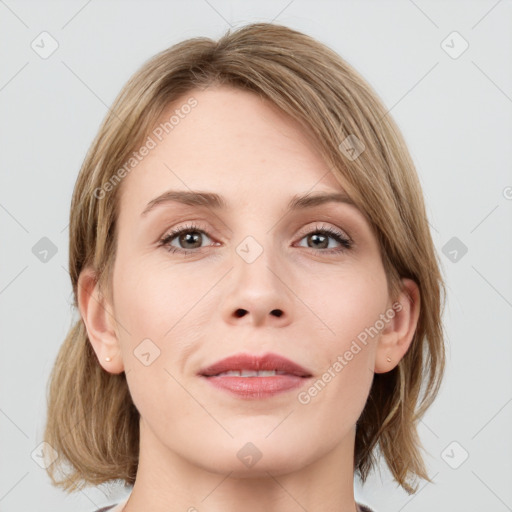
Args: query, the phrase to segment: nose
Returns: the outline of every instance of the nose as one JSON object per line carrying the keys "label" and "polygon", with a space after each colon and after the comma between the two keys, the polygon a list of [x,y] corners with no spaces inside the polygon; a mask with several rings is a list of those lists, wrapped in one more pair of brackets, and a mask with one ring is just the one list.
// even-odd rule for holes
{"label": "nose", "polygon": [[228,323],[239,325],[245,323],[255,326],[273,325],[283,327],[292,321],[293,294],[287,283],[288,279],[283,266],[278,265],[276,259],[270,260],[265,250],[255,261],[248,262],[236,253],[234,257],[234,267],[227,277],[229,284],[225,294],[223,309],[224,320]]}

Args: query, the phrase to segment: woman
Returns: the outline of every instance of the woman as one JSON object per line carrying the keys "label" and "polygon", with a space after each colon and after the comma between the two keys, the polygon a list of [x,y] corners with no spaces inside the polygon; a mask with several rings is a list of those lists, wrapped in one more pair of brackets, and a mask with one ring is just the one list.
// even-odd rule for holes
{"label": "woman", "polygon": [[[153,57],[126,84],[103,123],[84,162],[75,187],[71,208],[69,266],[76,306],[81,314],[61,348],[51,377],[45,439],[61,456],[47,468],[53,482],[69,491],[118,479],[133,487],[129,497],[110,512],[189,510],[228,511],[371,510],[354,500],[353,474],[365,479],[382,454],[398,484],[412,494],[416,478],[429,479],[420,451],[416,425],[439,391],[445,360],[441,317],[444,286],[429,229],[420,184],[400,131],[370,86],[341,57],[312,38],[284,26],[257,22],[228,33],[217,42],[203,37],[184,41]],[[66,461],[68,473],[56,475]]]}

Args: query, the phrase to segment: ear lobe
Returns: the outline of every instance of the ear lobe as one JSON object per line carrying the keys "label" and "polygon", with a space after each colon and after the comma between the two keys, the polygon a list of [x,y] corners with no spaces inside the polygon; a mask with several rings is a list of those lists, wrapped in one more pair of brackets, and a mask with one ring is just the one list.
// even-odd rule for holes
{"label": "ear lobe", "polygon": [[88,268],[82,271],[79,277],[77,290],[80,313],[86,327],[89,340],[97,356],[100,365],[107,371],[115,374],[120,373],[125,369],[121,358],[119,342],[115,327],[115,320],[111,306],[101,292],[98,285],[96,273],[92,269]]}
{"label": "ear lobe", "polygon": [[402,278],[402,291],[397,300],[393,304],[391,308],[396,312],[394,316],[382,331],[377,345],[374,372],[377,373],[385,373],[391,370],[397,365],[408,350],[415,334],[420,312],[420,293],[419,288],[416,282],[407,278]]}

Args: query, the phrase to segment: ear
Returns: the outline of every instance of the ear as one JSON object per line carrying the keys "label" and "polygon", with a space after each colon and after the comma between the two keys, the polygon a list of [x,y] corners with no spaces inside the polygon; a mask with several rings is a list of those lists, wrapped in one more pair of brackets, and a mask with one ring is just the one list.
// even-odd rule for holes
{"label": "ear", "polygon": [[[119,339],[115,326],[116,324],[112,306],[101,292],[98,285],[96,273],[92,269],[88,268],[82,271],[79,277],[77,290],[79,307],[81,316],[85,324],[89,340],[96,354],[100,365],[108,372],[115,374],[121,373],[124,369],[120,348]],[[110,357],[110,361],[105,360]]]}
{"label": "ear", "polygon": [[[393,369],[407,352],[414,336],[416,330],[420,309],[420,295],[419,288],[416,282],[410,279],[402,278],[402,291],[399,296],[397,301],[390,305],[389,311],[394,311],[395,314],[382,331],[377,345],[374,372],[377,373],[385,373]],[[388,358],[392,360],[389,363]]]}

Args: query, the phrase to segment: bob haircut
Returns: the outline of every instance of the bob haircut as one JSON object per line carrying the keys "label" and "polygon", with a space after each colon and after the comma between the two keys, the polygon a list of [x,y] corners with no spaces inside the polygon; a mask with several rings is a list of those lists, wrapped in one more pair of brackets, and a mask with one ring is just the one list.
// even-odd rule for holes
{"label": "bob haircut", "polygon": [[[145,140],[168,105],[194,90],[220,84],[238,87],[266,98],[311,131],[330,170],[366,217],[378,241],[392,301],[401,289],[400,278],[410,278],[418,284],[421,304],[417,327],[408,351],[391,372],[374,374],[371,390],[356,428],[354,470],[364,482],[378,461],[377,455],[383,456],[395,480],[410,494],[418,490],[410,484],[419,477],[430,481],[422,456],[417,424],[438,393],[446,364],[442,318],[446,291],[429,228],[419,178],[399,129],[370,85],[334,51],[309,36],[281,25],[255,22],[225,33],[218,41],[203,37],[187,39],[153,56],[126,83],[107,114],[83,162],[72,196],[69,227],[69,270],[76,309],[78,277],[85,267],[93,268],[103,297],[111,297],[111,277],[116,254],[116,221],[123,182],[108,188],[116,174]],[[139,452],[139,413],[131,398],[125,374],[111,374],[101,367],[90,343],[82,317],[73,324],[57,356],[47,387],[47,419],[43,438],[60,454],[56,462],[46,467],[53,484],[71,492],[84,485],[96,485],[119,479],[127,486],[135,484]],[[355,159],[342,149],[349,135],[364,143],[364,149]],[[58,478],[57,471],[66,463],[71,467]]]}

